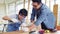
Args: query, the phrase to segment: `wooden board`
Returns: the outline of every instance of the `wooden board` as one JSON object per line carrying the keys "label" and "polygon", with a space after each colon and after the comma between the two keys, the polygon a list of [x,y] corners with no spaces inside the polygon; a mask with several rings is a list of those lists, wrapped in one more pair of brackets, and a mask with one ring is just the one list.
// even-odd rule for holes
{"label": "wooden board", "polygon": [[15,32],[4,32],[1,34],[29,34],[29,32],[17,31],[13,31]]}
{"label": "wooden board", "polygon": [[56,18],[56,28],[57,26],[57,22],[58,10],[58,4],[54,4],[53,8],[53,12]]}
{"label": "wooden board", "polygon": [[[30,34],[28,32],[24,32],[16,31],[14,32],[6,32],[1,34]],[[56,31],[58,32],[50,33],[43,33],[46,34],[60,34],[60,31]]]}

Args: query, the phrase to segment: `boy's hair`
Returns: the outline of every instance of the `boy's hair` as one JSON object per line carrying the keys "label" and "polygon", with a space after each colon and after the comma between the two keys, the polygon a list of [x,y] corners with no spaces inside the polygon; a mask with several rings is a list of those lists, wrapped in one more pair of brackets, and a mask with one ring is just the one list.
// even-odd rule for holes
{"label": "boy's hair", "polygon": [[26,9],[21,9],[19,12],[19,16],[20,14],[26,16],[27,16],[28,12]]}
{"label": "boy's hair", "polygon": [[42,3],[41,2],[41,0],[32,0],[32,2]]}

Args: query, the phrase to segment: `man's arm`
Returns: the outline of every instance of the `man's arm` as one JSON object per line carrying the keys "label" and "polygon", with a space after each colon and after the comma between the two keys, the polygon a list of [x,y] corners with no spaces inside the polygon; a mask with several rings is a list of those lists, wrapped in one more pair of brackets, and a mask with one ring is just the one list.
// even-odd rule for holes
{"label": "man's arm", "polygon": [[30,28],[31,29],[35,28],[37,26],[43,22],[46,18],[46,12],[43,12],[47,10],[43,10],[43,11],[34,24],[31,25]]}
{"label": "man's arm", "polygon": [[29,28],[30,32],[33,28],[36,28],[36,25],[34,24],[32,24]]}
{"label": "man's arm", "polygon": [[46,18],[47,20],[46,15],[47,17],[47,12],[46,11],[48,10],[42,10],[40,15],[34,24],[37,26],[41,24]]}
{"label": "man's arm", "polygon": [[35,18],[35,13],[34,8],[32,9],[31,20],[30,18],[31,22],[34,22]]}

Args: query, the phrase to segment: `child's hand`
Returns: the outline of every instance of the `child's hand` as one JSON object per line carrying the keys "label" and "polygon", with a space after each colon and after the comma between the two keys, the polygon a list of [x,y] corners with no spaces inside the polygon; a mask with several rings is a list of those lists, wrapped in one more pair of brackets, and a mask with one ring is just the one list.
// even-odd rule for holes
{"label": "child's hand", "polygon": [[8,16],[4,16],[3,19],[6,20],[11,20]]}

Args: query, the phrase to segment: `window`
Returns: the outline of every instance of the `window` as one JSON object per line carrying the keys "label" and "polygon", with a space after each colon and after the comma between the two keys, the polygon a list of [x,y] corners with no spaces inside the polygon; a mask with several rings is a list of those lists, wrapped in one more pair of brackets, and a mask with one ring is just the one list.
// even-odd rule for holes
{"label": "window", "polygon": [[18,14],[19,10],[23,8],[23,1],[17,1],[16,4],[16,14]]}
{"label": "window", "polygon": [[5,5],[0,5],[0,20],[2,20],[2,17],[6,15],[5,12]]}
{"label": "window", "polygon": [[60,25],[60,0],[57,0],[56,2],[58,5],[58,20],[57,24]]}
{"label": "window", "polygon": [[16,6],[16,14],[18,14],[19,10],[23,8],[23,4],[20,4]]}
{"label": "window", "polygon": [[28,16],[30,18],[28,18],[30,21],[32,11],[32,7],[33,8],[31,4],[32,4],[32,1],[30,1],[29,11]]}
{"label": "window", "polygon": [[30,20],[32,11],[32,4],[31,6],[32,2],[33,1],[30,1],[29,10],[28,9],[28,2],[26,0],[25,5],[25,9],[28,10],[28,15],[26,19]]}
{"label": "window", "polygon": [[46,4],[50,9],[53,13],[53,10],[54,0],[42,0],[42,3]]}
{"label": "window", "polygon": [[41,0],[43,1],[41,2],[45,4],[45,0]]}
{"label": "window", "polygon": [[16,13],[15,8],[15,3],[11,3],[13,4],[9,4],[8,7],[8,15],[11,15]]}

